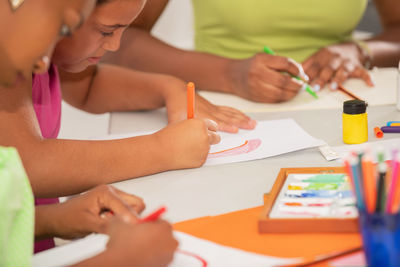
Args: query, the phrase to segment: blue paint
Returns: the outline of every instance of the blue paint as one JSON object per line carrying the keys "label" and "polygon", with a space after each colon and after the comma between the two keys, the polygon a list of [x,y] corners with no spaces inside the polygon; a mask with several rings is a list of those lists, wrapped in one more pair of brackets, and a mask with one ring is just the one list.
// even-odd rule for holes
{"label": "blue paint", "polygon": [[286,197],[299,198],[340,198],[338,199],[349,198],[354,197],[353,192],[350,190],[339,191],[335,190],[307,190],[305,191],[286,191],[285,194]]}

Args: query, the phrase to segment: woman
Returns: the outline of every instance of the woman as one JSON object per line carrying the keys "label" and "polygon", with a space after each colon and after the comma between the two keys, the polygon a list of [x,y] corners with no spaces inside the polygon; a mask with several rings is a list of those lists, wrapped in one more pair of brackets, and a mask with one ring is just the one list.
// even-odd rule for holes
{"label": "woman", "polygon": [[368,0],[332,0],[328,1],[310,0],[295,1],[253,0],[248,1],[234,0],[192,0],[194,9],[196,52],[179,50],[159,41],[150,35],[150,31],[160,15],[168,1],[149,0],[142,13],[129,29],[118,53],[108,56],[108,61],[137,69],[175,75],[183,79],[195,81],[200,89],[234,94],[253,101],[270,103],[286,101],[294,97],[300,88],[300,84],[293,84],[289,78],[282,75],[281,71],[287,72],[290,60],[261,53],[264,46],[268,45],[280,55],[292,58],[301,63],[316,91],[328,84],[332,90],[349,78],[358,78],[364,80],[369,87],[373,85],[367,69],[373,66],[383,67],[396,66],[400,57],[400,2],[396,0],[375,0],[384,28],[382,33],[363,42],[353,41],[351,35],[362,16]]}

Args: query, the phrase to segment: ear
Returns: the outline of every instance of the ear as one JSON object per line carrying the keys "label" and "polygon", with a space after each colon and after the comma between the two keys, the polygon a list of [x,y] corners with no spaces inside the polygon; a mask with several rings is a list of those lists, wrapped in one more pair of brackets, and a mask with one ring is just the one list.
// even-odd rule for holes
{"label": "ear", "polygon": [[35,65],[34,63],[34,67],[33,71],[35,74],[39,74],[47,72],[49,68],[50,64],[50,60],[48,56],[43,56],[40,60],[36,61]]}

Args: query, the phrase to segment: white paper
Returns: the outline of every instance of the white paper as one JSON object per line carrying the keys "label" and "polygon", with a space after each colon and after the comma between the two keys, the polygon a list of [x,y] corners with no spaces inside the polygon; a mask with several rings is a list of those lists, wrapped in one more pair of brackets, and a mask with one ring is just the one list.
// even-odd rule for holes
{"label": "white paper", "polygon": [[228,163],[248,161],[270,157],[295,151],[308,148],[320,146],[326,144],[321,140],[314,138],[305,131],[292,119],[285,119],[281,120],[259,121],[255,129],[250,131],[248,130],[240,130],[238,134],[221,133],[221,143],[211,147],[209,155],[205,165],[214,165]]}
{"label": "white paper", "polygon": [[[262,267],[269,266],[294,264],[300,259],[289,259],[266,256],[220,245],[216,243],[205,240],[180,232],[175,231],[174,234],[179,243],[179,247],[174,256],[174,261],[168,266],[173,267],[202,267],[202,260],[207,262],[207,267],[242,266]],[[54,267],[71,265],[93,256],[103,251],[108,240],[108,236],[104,235],[91,235],[78,241],[72,242],[66,245],[45,251],[34,255],[32,263],[32,267]]]}
{"label": "white paper", "polygon": [[[175,253],[174,261],[170,265],[170,267],[180,267],[203,266],[197,258],[201,258],[207,262],[207,267],[241,267],[246,266],[259,267],[283,265],[293,264],[299,262],[299,259],[292,259],[272,257],[254,253],[248,252],[238,249],[220,245],[219,244],[202,239],[180,232],[175,232],[175,237],[180,243],[177,254]],[[196,255],[194,256],[189,256],[178,251],[180,250]]]}
{"label": "white paper", "polygon": [[[314,138],[305,131],[292,119],[284,119],[280,120],[259,121],[254,130],[240,130],[239,133],[233,134],[223,132],[219,132],[222,141],[218,144],[211,146],[208,157],[204,165],[215,165],[256,160],[279,155],[299,150],[325,145],[324,141]],[[111,135],[101,138],[96,138],[92,140],[108,140],[125,138],[155,133],[155,130],[150,132],[140,132],[124,134]]]}
{"label": "white paper", "polygon": [[[226,105],[226,103],[235,108],[247,113],[262,112],[290,111],[297,110],[305,110],[328,109],[337,108],[341,109],[344,101],[352,99],[345,94],[339,91],[332,91],[326,88],[318,92],[319,99],[314,99],[310,94],[305,91],[300,92],[296,97],[289,101],[281,103],[265,104],[267,103],[257,103],[232,95],[214,92],[201,91],[200,94],[212,103],[216,105]],[[395,104],[396,100],[397,68],[380,68],[370,71],[370,73],[375,84],[375,87],[368,87],[365,82],[359,79],[351,79],[344,84],[345,88],[355,95],[368,102],[369,106],[373,106]]]}

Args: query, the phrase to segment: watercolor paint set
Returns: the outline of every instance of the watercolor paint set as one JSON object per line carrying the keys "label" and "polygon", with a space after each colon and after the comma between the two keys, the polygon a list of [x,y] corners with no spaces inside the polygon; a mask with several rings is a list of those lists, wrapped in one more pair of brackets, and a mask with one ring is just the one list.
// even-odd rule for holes
{"label": "watercolor paint set", "polygon": [[279,194],[270,214],[270,218],[314,218],[318,217],[333,218],[352,218],[357,217],[357,209],[355,205],[355,199],[350,187],[349,180],[347,174],[333,173],[326,173],[322,174],[289,174],[282,189]]}
{"label": "watercolor paint set", "polygon": [[352,190],[351,182],[344,168],[338,167],[323,167],[321,168],[285,168],[281,170],[270,193],[265,195],[264,200],[264,208],[259,221],[259,231],[262,233],[298,233],[321,232],[358,232],[356,198]]}

